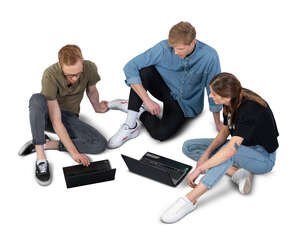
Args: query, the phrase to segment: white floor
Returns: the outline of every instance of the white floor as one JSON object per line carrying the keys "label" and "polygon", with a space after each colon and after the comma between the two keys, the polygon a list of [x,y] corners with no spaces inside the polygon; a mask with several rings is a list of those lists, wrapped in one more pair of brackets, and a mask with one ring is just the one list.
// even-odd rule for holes
{"label": "white floor", "polygon": [[[1,7],[2,36],[0,48],[1,57],[1,137],[0,198],[1,237],[175,237],[191,236],[202,237],[299,237],[298,220],[299,213],[298,172],[300,164],[297,151],[298,143],[298,88],[295,83],[298,78],[299,37],[296,33],[299,17],[293,0],[283,4],[278,1],[252,1],[249,5],[235,1],[210,1],[206,3],[199,1],[164,1],[157,2],[129,1],[102,3],[87,1],[83,3],[64,2],[12,1]],[[150,47],[160,40],[166,39],[169,28],[180,20],[187,20],[195,25],[198,33],[197,38],[215,47],[219,53],[222,70],[236,74],[244,86],[256,91],[268,101],[274,113],[280,133],[276,165],[270,174],[255,176],[252,193],[242,197],[228,177],[224,177],[215,187],[200,199],[198,209],[176,224],[168,225],[161,223],[159,218],[162,213],[174,200],[190,191],[185,181],[175,188],[158,183],[129,172],[121,157],[121,153],[137,158],[149,151],[195,166],[194,162],[181,153],[182,143],[187,139],[216,136],[216,131],[205,99],[205,109],[201,115],[192,121],[174,138],[162,143],[152,140],[144,128],[138,137],[116,150],[106,150],[103,154],[89,156],[93,161],[109,159],[113,168],[117,169],[115,181],[68,189],[65,184],[62,167],[76,164],[68,154],[55,151],[47,151],[47,156],[52,165],[53,181],[49,187],[40,187],[33,178],[35,154],[22,158],[17,156],[18,147],[31,138],[28,114],[28,100],[31,94],[40,91],[40,80],[44,69],[57,60],[57,52],[64,44],[75,43],[81,46],[85,58],[94,61],[98,66],[102,81],[97,85],[101,99],[109,100],[127,97],[129,90],[124,83],[122,68],[129,59]],[[110,111],[104,114],[95,114],[86,96],[82,102],[81,118],[95,127],[107,138],[113,135],[125,119],[126,114],[116,111]]]}

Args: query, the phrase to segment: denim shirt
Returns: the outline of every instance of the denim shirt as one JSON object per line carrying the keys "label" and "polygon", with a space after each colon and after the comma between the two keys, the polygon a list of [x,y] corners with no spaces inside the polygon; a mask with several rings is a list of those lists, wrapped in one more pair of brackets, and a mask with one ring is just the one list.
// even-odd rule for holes
{"label": "denim shirt", "polygon": [[[139,74],[139,70],[149,66],[154,65],[171,91],[172,97],[177,100],[183,112],[185,117],[195,117],[202,112],[204,104],[204,89],[205,87],[208,95],[210,94],[209,84],[213,77],[220,72],[220,65],[217,52],[209,46],[197,40],[194,51],[188,56],[183,59],[175,55],[173,48],[168,45],[168,41],[165,39],[143,53],[137,56],[127,63],[123,69],[127,79],[125,81],[128,86],[131,84],[142,84],[141,79]],[[223,106],[215,104],[213,100],[208,97],[210,112],[220,112]]]}

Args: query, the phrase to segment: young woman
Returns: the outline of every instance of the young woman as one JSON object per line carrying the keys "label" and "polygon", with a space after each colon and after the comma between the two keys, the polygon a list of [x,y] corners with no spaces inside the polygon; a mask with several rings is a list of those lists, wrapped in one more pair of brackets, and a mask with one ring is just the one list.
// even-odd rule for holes
{"label": "young woman", "polygon": [[[270,108],[266,102],[257,94],[247,89],[241,87],[239,80],[233,75],[229,73],[220,73],[214,77],[210,84],[210,96],[216,104],[223,104],[223,116],[224,118],[223,127],[215,139],[195,139],[186,141],[183,146],[183,153],[194,160],[198,161],[195,169],[188,175],[187,180],[188,185],[194,189],[185,196],[180,198],[161,216],[161,220],[166,223],[174,223],[196,208],[197,199],[208,190],[210,189],[226,174],[232,177],[232,181],[238,185],[240,193],[245,194],[249,193],[251,189],[253,174],[263,174],[271,171],[275,163],[276,151],[279,145],[277,139],[279,135],[274,117]],[[205,174],[197,185],[195,181],[200,174]],[[227,140],[228,135],[231,135],[231,139]]]}

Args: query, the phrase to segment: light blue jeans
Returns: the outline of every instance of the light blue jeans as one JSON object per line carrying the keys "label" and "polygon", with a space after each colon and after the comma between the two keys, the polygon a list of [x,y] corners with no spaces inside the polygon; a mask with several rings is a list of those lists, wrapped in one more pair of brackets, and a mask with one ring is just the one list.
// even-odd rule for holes
{"label": "light blue jeans", "polygon": [[[200,181],[207,187],[210,189],[223,177],[231,166],[234,166],[238,168],[243,168],[255,174],[263,174],[271,171],[275,163],[276,155],[276,151],[272,153],[268,153],[263,147],[259,145],[253,146],[248,146],[240,145],[237,150],[234,156],[229,159],[221,164],[207,170],[205,176],[202,177]],[[203,153],[208,147],[213,140],[214,139],[192,139],[184,142],[182,149],[184,154],[196,161],[200,158]],[[215,154],[218,150],[228,142],[228,139],[226,142],[212,153],[211,156]]]}

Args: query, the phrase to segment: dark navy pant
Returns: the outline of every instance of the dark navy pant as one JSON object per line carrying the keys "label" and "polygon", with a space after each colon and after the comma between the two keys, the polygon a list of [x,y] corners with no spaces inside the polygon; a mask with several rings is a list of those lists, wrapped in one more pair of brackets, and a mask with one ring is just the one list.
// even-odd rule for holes
{"label": "dark navy pant", "polygon": [[[94,128],[86,123],[79,120],[79,116],[74,113],[62,110],[61,115],[62,122],[66,129],[73,143],[77,149],[80,153],[95,154],[101,153],[105,150],[107,142],[105,138]],[[29,108],[30,122],[33,140],[33,145],[42,145],[46,143],[45,138],[44,132],[47,131],[55,133],[51,122],[49,117],[47,100],[43,94],[39,93],[37,94],[33,94],[29,102]],[[59,143],[59,151],[66,151],[66,149],[60,140]]]}

